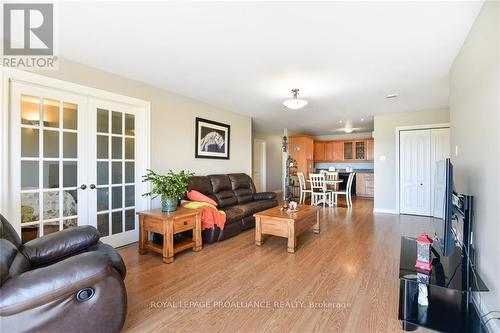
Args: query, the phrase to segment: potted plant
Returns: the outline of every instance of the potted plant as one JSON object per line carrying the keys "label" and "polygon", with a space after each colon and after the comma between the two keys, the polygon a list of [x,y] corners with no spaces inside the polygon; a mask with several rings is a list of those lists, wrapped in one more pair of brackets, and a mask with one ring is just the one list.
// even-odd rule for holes
{"label": "potted plant", "polygon": [[187,181],[190,176],[194,175],[194,173],[182,171],[175,173],[170,169],[167,175],[160,175],[149,169],[148,168],[146,175],[143,176],[143,182],[148,181],[152,183],[152,190],[149,192],[142,195],[145,196],[151,196],[152,198],[161,197],[162,211],[169,212],[175,211],[177,208],[179,199],[181,199],[183,195],[185,195],[188,189]]}

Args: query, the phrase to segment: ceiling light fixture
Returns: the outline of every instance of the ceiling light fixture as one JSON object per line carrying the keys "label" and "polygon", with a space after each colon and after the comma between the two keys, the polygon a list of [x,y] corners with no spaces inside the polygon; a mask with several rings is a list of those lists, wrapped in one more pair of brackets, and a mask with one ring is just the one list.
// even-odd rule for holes
{"label": "ceiling light fixture", "polygon": [[399,96],[396,94],[389,94],[388,95],[387,94],[385,98],[387,99],[391,99],[396,98]]}
{"label": "ceiling light fixture", "polygon": [[344,130],[343,128],[344,132],[348,134],[353,132],[353,129],[351,128],[344,128]]}
{"label": "ceiling light fixture", "polygon": [[299,109],[303,107],[308,103],[306,100],[298,99],[299,89],[292,89],[292,99],[287,100],[283,102],[283,105],[288,108],[291,109]]}

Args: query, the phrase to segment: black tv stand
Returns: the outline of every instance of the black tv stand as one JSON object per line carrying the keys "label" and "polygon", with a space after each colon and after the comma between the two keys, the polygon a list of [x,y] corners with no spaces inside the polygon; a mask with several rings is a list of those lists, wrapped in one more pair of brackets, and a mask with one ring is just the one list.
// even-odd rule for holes
{"label": "black tv stand", "polygon": [[416,238],[401,237],[400,271],[399,275],[400,281],[399,318],[402,322],[403,329],[408,331],[423,327],[443,332],[479,332],[481,324],[479,314],[472,302],[471,292],[488,291],[487,286],[477,274],[471,274],[471,268],[467,260],[464,261],[463,253],[461,247],[456,247],[454,254],[447,257],[443,256],[439,247],[433,247],[434,257],[432,270],[427,282],[421,282],[427,287],[429,306],[422,306],[418,304],[418,290],[419,282],[415,266],[416,256]]}

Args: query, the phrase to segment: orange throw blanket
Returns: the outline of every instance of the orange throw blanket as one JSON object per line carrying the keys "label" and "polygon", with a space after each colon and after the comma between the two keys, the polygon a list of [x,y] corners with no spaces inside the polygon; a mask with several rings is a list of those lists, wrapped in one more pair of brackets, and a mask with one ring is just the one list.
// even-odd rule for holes
{"label": "orange throw blanket", "polygon": [[226,215],[224,211],[219,210],[213,205],[205,202],[193,201],[189,201],[182,204],[183,207],[193,209],[199,209],[201,212],[201,218],[202,230],[218,227],[222,230],[224,227],[226,219]]}

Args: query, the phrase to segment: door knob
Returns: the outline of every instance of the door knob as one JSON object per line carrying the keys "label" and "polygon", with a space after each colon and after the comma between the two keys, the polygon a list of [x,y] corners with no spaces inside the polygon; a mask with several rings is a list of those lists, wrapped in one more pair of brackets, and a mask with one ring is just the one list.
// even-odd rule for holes
{"label": "door knob", "polygon": [[96,187],[96,185],[95,184],[91,184],[90,187],[90,189],[95,189]]}
{"label": "door knob", "polygon": [[80,189],[84,190],[88,187],[84,184],[82,184],[80,187]]}

